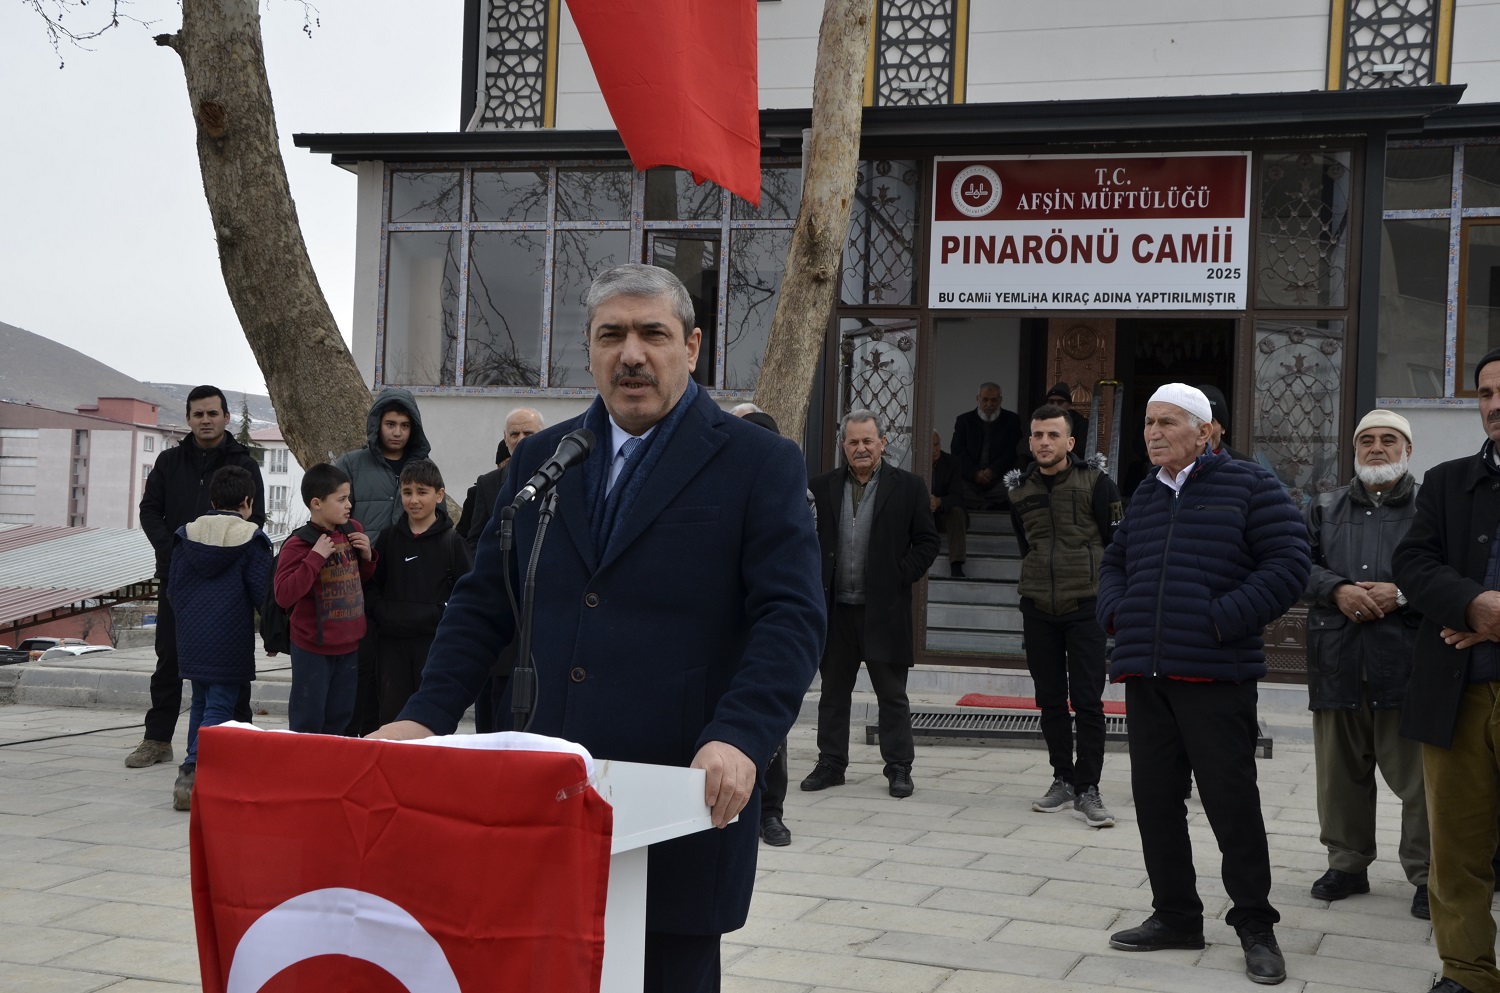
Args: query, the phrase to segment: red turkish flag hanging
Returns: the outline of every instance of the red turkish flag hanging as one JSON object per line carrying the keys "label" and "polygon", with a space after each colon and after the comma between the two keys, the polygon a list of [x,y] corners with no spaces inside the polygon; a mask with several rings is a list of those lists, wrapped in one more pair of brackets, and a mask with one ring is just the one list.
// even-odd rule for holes
{"label": "red turkish flag hanging", "polygon": [[643,170],[667,164],[689,169],[698,183],[710,179],[758,207],[760,199],[760,147],[757,70],[757,0],[566,0],[611,114],[636,169]]}
{"label": "red turkish flag hanging", "polygon": [[[582,751],[503,750],[267,732],[236,726],[203,729],[191,817],[192,889],[204,993],[323,993],[355,989],[380,993],[477,993],[504,988],[563,993],[600,989],[613,810],[588,784],[591,770]],[[545,748],[551,739],[499,735],[470,737],[530,739]]]}

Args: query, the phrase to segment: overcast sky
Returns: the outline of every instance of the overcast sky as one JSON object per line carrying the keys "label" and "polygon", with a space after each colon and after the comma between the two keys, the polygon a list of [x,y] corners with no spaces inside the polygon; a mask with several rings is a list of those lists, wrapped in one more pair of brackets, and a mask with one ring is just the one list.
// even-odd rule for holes
{"label": "overcast sky", "polygon": [[[152,35],[177,30],[181,17],[173,0],[137,0],[130,10],[158,20],[149,29],[127,23],[81,50],[62,46],[62,70],[38,18],[19,0],[0,0],[0,187],[0,320],[71,346],[140,380],[212,384],[262,394],[265,386],[224,289],[197,163],[194,133],[180,60],[171,50],[153,45]],[[351,335],[356,177],[291,144],[295,132],[456,131],[459,113],[462,0],[317,0],[319,25],[305,36],[301,5],[293,0],[264,0],[261,13],[268,72],[290,183],[313,264],[346,341]]]}

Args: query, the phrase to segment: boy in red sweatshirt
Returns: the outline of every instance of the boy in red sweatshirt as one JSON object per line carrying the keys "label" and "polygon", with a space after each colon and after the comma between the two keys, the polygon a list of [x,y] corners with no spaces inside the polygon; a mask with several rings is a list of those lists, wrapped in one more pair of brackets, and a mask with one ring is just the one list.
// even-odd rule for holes
{"label": "boy in red sweatshirt", "polygon": [[358,646],[367,629],[362,584],[373,577],[376,561],[370,541],[358,522],[351,520],[350,479],[342,470],[323,462],[308,469],[301,484],[302,497],[310,512],[310,523],[322,533],[313,545],[294,534],[286,540],[278,559],[274,585],[276,602],[289,612],[292,674],[289,708],[289,727],[296,732],[340,734],[349,724],[355,703]]}

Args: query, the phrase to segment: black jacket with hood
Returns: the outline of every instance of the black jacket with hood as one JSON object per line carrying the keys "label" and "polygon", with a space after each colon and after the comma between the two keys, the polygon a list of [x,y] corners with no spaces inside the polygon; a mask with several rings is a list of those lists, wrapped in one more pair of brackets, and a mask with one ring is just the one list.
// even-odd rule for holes
{"label": "black jacket with hood", "polygon": [[[374,543],[381,532],[402,514],[399,477],[400,467],[406,461],[428,457],[431,450],[414,396],[406,389],[391,387],[383,390],[376,398],[367,415],[367,446],[339,456],[335,464],[349,475],[351,480],[352,516],[358,519]],[[411,432],[401,462],[394,463],[383,456],[379,442],[381,417],[394,406],[411,418]]]}
{"label": "black jacket with hood", "polygon": [[473,561],[468,546],[453,525],[445,509],[440,504],[433,524],[420,534],[413,535],[404,513],[382,532],[377,543],[376,570],[370,586],[367,608],[382,637],[407,638],[431,638],[435,633],[450,593],[456,581],[470,570]]}

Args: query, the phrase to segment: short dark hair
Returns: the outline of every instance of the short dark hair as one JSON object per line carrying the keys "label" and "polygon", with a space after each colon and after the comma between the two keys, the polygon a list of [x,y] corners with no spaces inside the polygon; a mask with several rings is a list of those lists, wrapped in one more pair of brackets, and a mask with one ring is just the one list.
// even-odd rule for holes
{"label": "short dark hair", "polygon": [[235,465],[225,465],[216,470],[211,478],[209,488],[210,505],[214,510],[229,511],[237,511],[246,500],[254,501],[255,491],[254,479],[251,473],[242,467]]}
{"label": "short dark hair", "polygon": [[1035,410],[1031,416],[1031,422],[1063,418],[1068,427],[1068,432],[1071,437],[1073,430],[1073,423],[1069,412],[1056,404],[1044,404]]}
{"label": "short dark hair", "polygon": [[436,490],[445,488],[442,476],[436,464],[428,459],[414,459],[406,463],[402,468],[399,479],[401,484],[413,483],[419,485],[424,485]]}
{"label": "short dark hair", "polygon": [[1474,377],[1475,389],[1479,389],[1479,378],[1481,370],[1488,364],[1495,361],[1500,361],[1500,348],[1495,348],[1486,353],[1479,361],[1475,369]]}
{"label": "short dark hair", "polygon": [[316,464],[308,469],[303,478],[301,485],[301,493],[304,504],[310,508],[312,499],[325,500],[341,486],[350,483],[350,477],[339,467],[325,462]]}
{"label": "short dark hair", "polygon": [[185,409],[185,416],[190,416],[192,404],[196,401],[216,396],[219,400],[223,413],[228,414],[229,412],[227,397],[218,387],[210,385],[199,385],[191,390],[186,398]]}

